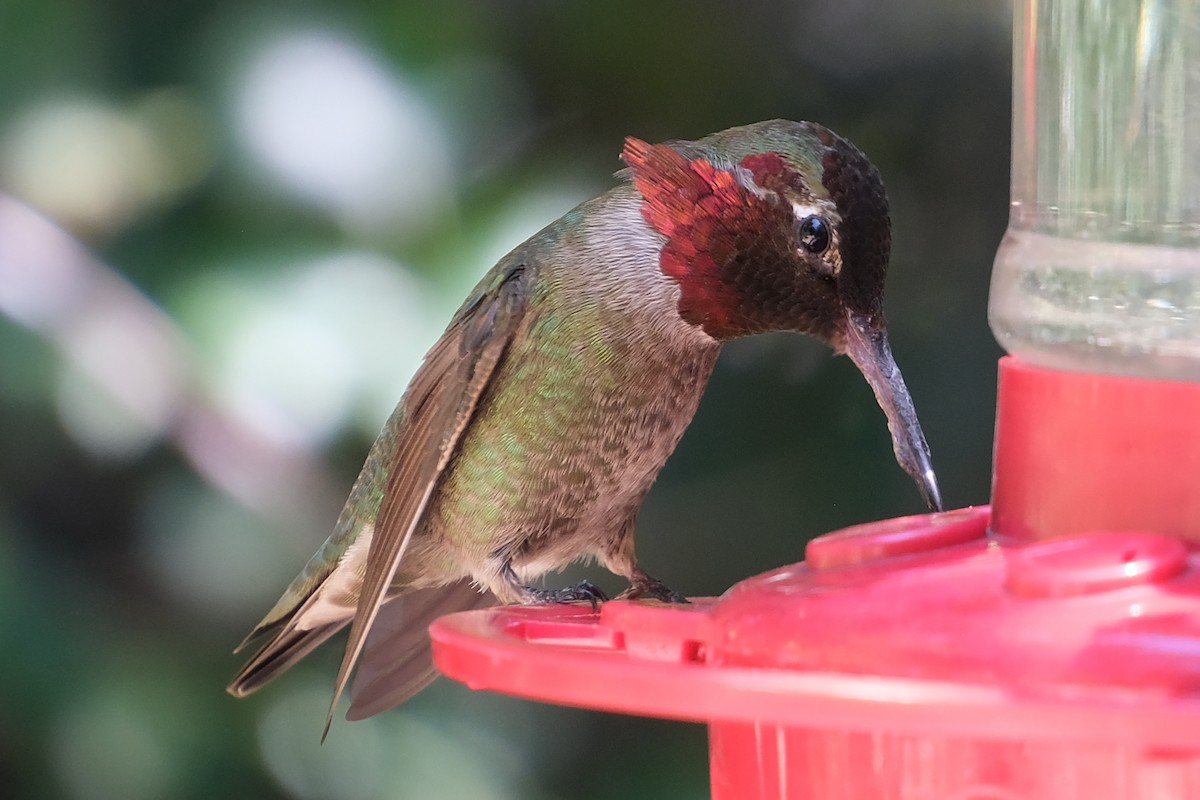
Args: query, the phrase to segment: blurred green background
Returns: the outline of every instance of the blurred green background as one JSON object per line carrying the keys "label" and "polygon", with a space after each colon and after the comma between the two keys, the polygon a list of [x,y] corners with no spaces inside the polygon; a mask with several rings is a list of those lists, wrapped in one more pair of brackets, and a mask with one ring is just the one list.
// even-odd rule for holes
{"label": "blurred green background", "polygon": [[[0,681],[0,794],[7,798],[702,798],[708,794],[704,727],[548,707],[440,682],[403,708],[361,723],[336,722],[327,745],[317,746],[340,646],[320,652],[253,699],[235,702],[222,689],[241,660],[229,653],[326,535],[376,430],[465,291],[503,253],[580,200],[609,187],[623,137],[694,138],[731,125],[775,117],[818,120],[858,143],[882,170],[893,203],[894,247],[887,304],[895,351],[921,414],[949,507],[988,500],[996,348],[984,321],[990,262],[1006,223],[1010,86],[1008,5],[937,0],[817,3],[780,0],[620,0],[598,3],[521,0],[108,1],[0,3]],[[640,554],[647,569],[687,595],[717,595],[741,579],[801,559],[807,538],[851,523],[921,511],[918,493],[893,462],[882,416],[853,366],[810,341],[783,335],[736,343],[725,352],[698,416],[650,497],[640,522]]]}

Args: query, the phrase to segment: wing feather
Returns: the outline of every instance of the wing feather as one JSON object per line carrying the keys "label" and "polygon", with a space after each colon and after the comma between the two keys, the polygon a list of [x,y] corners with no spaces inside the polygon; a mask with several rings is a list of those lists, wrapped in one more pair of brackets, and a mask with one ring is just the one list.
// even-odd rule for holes
{"label": "wing feather", "polygon": [[406,428],[388,472],[386,487],[370,545],[360,594],[325,725],[327,735],[334,711],[415,531],[421,526],[428,505],[509,345],[526,320],[526,283],[524,267],[518,265],[502,272],[499,285],[466,305],[427,356],[406,396]]}

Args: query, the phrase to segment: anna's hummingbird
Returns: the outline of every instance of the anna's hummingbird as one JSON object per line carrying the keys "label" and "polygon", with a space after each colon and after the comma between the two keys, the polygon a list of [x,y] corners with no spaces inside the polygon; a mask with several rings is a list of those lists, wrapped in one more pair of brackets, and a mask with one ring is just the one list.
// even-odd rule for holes
{"label": "anna's hummingbird", "polygon": [[878,171],[856,147],[818,124],[776,120],[726,130],[698,140],[656,144],[627,138],[618,186],[570,211],[504,257],[477,285],[428,354],[371,450],[331,536],[246,640],[272,635],[227,687],[235,697],[252,693],[350,623],[350,632],[329,715],[359,660],[348,718],[365,718],[403,702],[434,679],[427,625],[440,614],[495,604],[604,599],[590,583],[559,590],[530,587],[527,581],[589,555],[631,583],[622,596],[683,600],[639,567],[634,552],[634,522],[647,492],[693,416],[724,340],[780,329],[813,335],[854,360],[887,416],[899,465],[914,478],[929,508],[942,506],[926,442],[888,343],[881,301],[890,248],[888,204]]}

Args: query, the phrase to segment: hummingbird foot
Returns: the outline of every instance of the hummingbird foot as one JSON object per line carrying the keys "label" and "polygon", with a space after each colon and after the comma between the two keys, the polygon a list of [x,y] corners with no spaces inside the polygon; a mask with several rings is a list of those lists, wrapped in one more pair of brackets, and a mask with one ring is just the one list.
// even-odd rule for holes
{"label": "hummingbird foot", "polygon": [[598,609],[600,603],[609,599],[606,593],[588,580],[582,580],[577,585],[561,588],[552,588],[521,586],[524,595],[523,602],[527,604],[553,604],[577,602],[581,601],[590,603],[593,610]]}
{"label": "hummingbird foot", "polygon": [[666,603],[685,604],[689,603],[686,597],[672,590],[662,582],[637,568],[632,578],[630,586],[615,599],[630,600],[645,598],[651,598]]}
{"label": "hummingbird foot", "polygon": [[598,609],[600,603],[609,599],[606,593],[588,580],[582,580],[577,585],[561,588],[550,588],[529,586],[522,583],[511,566],[506,564],[500,575],[515,592],[521,603],[529,605],[540,604],[554,604],[578,602],[588,602],[594,610]]}

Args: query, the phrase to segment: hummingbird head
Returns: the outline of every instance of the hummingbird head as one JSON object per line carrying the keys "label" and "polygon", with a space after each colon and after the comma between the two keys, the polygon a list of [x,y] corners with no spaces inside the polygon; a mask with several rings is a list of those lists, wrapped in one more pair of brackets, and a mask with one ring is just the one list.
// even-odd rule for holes
{"label": "hummingbird head", "polygon": [[813,335],[856,362],[887,416],[898,463],[914,478],[929,508],[940,511],[941,502],[927,447],[909,395],[890,350],[883,311],[884,284],[890,253],[890,223],[886,193],[878,171],[854,145],[815,123],[776,120],[725,130],[695,142],[678,141],[654,145],[629,137],[622,154],[642,202],[642,216],[663,238],[659,267],[680,286],[679,314],[721,341],[768,331],[792,331]]}

